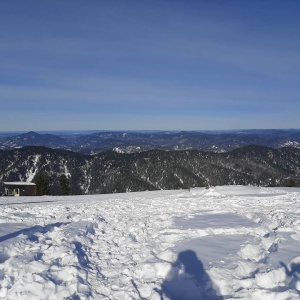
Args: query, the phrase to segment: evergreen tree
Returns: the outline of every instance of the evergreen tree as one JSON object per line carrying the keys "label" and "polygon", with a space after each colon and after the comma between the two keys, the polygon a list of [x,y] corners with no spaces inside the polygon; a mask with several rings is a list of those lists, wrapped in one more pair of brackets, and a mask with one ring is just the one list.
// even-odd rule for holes
{"label": "evergreen tree", "polygon": [[69,179],[65,176],[67,175],[62,174],[59,179],[59,185],[60,195],[69,195],[70,193],[70,188]]}
{"label": "evergreen tree", "polygon": [[33,180],[33,181],[36,185],[36,189],[37,193],[38,196],[47,195],[49,194],[49,179],[47,174],[43,172],[36,174],[35,176]]}
{"label": "evergreen tree", "polygon": [[294,179],[290,179],[288,182],[287,187],[296,187],[297,186],[295,180]]}

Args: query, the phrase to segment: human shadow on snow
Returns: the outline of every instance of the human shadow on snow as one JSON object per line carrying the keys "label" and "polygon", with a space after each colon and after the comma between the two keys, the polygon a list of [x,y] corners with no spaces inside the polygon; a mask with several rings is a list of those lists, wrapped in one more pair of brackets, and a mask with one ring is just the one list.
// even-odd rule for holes
{"label": "human shadow on snow", "polygon": [[195,252],[191,250],[186,250],[179,253],[176,261],[173,265],[171,270],[162,284],[160,290],[156,290],[160,295],[161,299],[180,300],[220,300],[225,299],[221,296],[218,296],[217,293],[213,287],[212,282],[209,276],[205,270],[202,263],[198,258]]}

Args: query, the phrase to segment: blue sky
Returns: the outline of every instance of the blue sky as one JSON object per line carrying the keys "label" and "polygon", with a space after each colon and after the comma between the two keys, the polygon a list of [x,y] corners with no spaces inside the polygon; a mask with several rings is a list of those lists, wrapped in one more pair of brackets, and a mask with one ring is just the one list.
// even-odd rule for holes
{"label": "blue sky", "polygon": [[0,5],[0,131],[31,130],[86,130],[90,129],[109,130],[141,129],[190,130],[269,128],[300,128],[300,17],[300,0],[207,1],[147,0],[106,1],[102,0],[42,0],[1,0]]}

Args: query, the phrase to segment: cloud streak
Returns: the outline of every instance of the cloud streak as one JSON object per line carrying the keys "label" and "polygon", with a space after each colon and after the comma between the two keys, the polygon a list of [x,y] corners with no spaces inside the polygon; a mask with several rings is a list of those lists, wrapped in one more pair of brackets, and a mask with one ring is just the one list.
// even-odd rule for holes
{"label": "cloud streak", "polygon": [[[153,1],[145,3],[138,1],[91,2],[87,4],[79,1],[44,1],[38,4],[31,0],[16,7],[8,2],[0,2],[0,26],[5,29],[0,34],[0,95],[2,110],[9,114],[20,113],[31,115],[44,112],[54,116],[68,110],[72,114],[91,113],[124,116],[124,120],[130,115],[130,120],[140,120],[140,116],[152,115],[153,120],[157,117],[164,116],[173,122],[174,128],[179,124],[174,120],[181,116],[187,120],[187,116],[206,120],[208,124],[193,122],[195,129],[209,129],[215,127],[213,119],[205,116],[218,115],[219,127],[223,128],[221,120],[228,124],[228,116],[239,114],[233,124],[240,128],[250,125],[245,121],[256,116],[255,124],[265,124],[263,118],[274,116],[273,122],[265,123],[274,128],[279,126],[277,115],[284,112],[287,121],[299,107],[300,41],[298,37],[300,22],[296,12],[300,5],[294,2],[288,6],[278,1],[229,4],[225,6],[207,2],[192,1],[187,4],[180,1]],[[65,119],[59,122],[62,129],[74,122]],[[137,129],[141,124],[128,121],[128,126]],[[114,128],[115,124],[107,118],[107,128]],[[154,124],[142,123],[153,129]],[[4,127],[4,121],[0,121],[0,125]]]}

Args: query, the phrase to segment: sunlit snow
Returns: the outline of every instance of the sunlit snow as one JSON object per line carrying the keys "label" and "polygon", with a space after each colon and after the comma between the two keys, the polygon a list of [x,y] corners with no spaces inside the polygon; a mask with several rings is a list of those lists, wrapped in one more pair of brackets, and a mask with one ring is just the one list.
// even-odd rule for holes
{"label": "sunlit snow", "polygon": [[190,190],[146,192],[106,195],[51,197],[0,197],[0,299],[150,299],[154,300],[169,299],[255,299],[300,299],[300,191],[296,188],[264,188],[248,186],[226,186],[228,187],[199,188]]}

